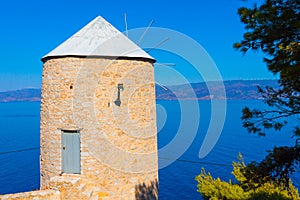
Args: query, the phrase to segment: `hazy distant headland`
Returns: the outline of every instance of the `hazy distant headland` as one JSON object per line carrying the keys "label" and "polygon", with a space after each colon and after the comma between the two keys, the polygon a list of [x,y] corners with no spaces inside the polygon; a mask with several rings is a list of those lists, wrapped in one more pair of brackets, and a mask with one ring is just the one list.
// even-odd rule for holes
{"label": "hazy distant headland", "polygon": [[[203,82],[199,83],[192,83],[188,85],[178,85],[163,87],[156,84],[156,100],[174,100],[178,99],[187,100],[198,100],[220,99],[225,99],[225,96],[219,96],[221,89],[217,83],[211,82],[206,83]],[[224,81],[224,85],[226,90],[226,100],[242,100],[261,99],[261,97],[257,91],[257,86],[271,86],[277,89],[278,85],[276,80],[232,80],[228,81]],[[41,97],[41,89],[26,88],[28,89],[23,89],[11,91],[0,92],[0,102],[10,102],[33,101],[40,101]],[[206,85],[209,84],[211,90],[216,95],[211,95]]]}
{"label": "hazy distant headland", "polygon": [[29,88],[31,89],[28,88],[24,89],[23,89],[11,91],[0,92],[0,102],[13,102],[30,101],[40,101],[41,97],[41,89]]}
{"label": "hazy distant headland", "polygon": [[[211,82],[205,83],[204,82],[198,83],[192,83],[187,85],[183,85],[169,86],[166,88],[156,85],[156,99],[161,100],[174,100],[178,99],[195,100],[208,100],[212,99],[223,100],[225,99],[230,100],[242,100],[261,99],[261,95],[258,93],[257,86],[263,87],[267,86],[271,86],[275,88],[278,88],[277,80],[232,80],[228,81],[224,81],[223,83],[225,87],[226,93],[226,97],[222,96],[222,89],[219,84],[215,82]],[[209,92],[207,85],[208,85],[212,93]]]}

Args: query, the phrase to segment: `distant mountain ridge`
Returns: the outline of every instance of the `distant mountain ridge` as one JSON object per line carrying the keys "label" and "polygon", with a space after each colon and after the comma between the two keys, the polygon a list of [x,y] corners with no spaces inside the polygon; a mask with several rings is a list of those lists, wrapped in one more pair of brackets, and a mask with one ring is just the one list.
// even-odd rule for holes
{"label": "distant mountain ridge", "polygon": [[0,92],[0,102],[12,102],[29,101],[40,101],[41,97],[41,89],[27,88],[25,89],[23,89],[11,91]]}
{"label": "distant mountain ridge", "polygon": [[[174,86],[162,87],[158,85],[156,87],[156,99],[161,100],[174,100],[178,99],[193,100],[205,100],[216,99],[221,100],[225,99],[230,100],[241,100],[262,99],[261,95],[258,93],[257,86],[264,88],[266,86],[270,86],[275,88],[279,88],[277,80],[231,80],[229,81],[224,81],[223,83],[225,87],[226,97],[222,95],[222,87],[216,82],[208,82],[194,83],[183,85]],[[207,86],[208,84],[210,89],[214,95],[210,94]]]}
{"label": "distant mountain ridge", "polygon": [[[225,99],[225,97],[220,95],[221,88],[219,86],[216,82],[210,82],[206,83],[203,82],[199,83],[194,83],[183,85],[164,86],[156,85],[156,99],[159,100],[177,100],[175,99],[192,100]],[[261,99],[261,97],[257,91],[257,86],[265,87],[266,86],[270,86],[276,88],[278,88],[277,80],[232,80],[228,81],[223,81],[226,91],[226,100],[242,100]],[[28,88],[12,91],[0,92],[0,102],[9,102],[32,101],[41,101],[41,89]],[[208,90],[207,86],[208,84],[215,95],[211,95]]]}

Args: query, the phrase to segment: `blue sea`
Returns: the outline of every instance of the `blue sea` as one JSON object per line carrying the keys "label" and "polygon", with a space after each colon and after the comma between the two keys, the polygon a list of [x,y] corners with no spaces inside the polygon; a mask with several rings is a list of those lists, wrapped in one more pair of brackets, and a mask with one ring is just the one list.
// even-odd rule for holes
{"label": "blue sea", "polygon": [[[215,177],[219,177],[224,180],[234,179],[231,174],[232,168],[232,161],[237,161],[238,152],[242,153],[246,163],[256,160],[259,161],[268,153],[266,151],[276,146],[285,145],[293,145],[295,141],[291,137],[289,128],[284,129],[280,132],[268,132],[267,137],[260,137],[256,135],[248,133],[242,126],[242,122],[240,118],[242,108],[246,106],[254,108],[263,108],[264,104],[256,100],[251,101],[227,101],[227,111],[226,118],[223,130],[218,141],[210,153],[205,157],[200,159],[198,155],[205,136],[210,123],[211,111],[211,105],[210,101],[185,101],[184,104],[195,104],[199,106],[200,114],[199,122],[192,117],[195,113],[195,109],[187,106],[183,112],[178,101],[157,101],[158,110],[157,115],[158,131],[158,143],[159,149],[163,149],[176,138],[180,126],[182,122],[182,113],[192,116],[188,122],[193,126],[196,122],[199,127],[195,133],[195,137],[180,157],[168,166],[162,167],[166,160],[173,160],[172,152],[165,153],[159,150],[159,194],[161,200],[178,199],[201,199],[200,195],[197,191],[197,183],[194,177],[199,174],[202,166]],[[0,103],[0,194],[14,193],[39,189],[39,120],[40,102],[16,102],[12,103]],[[300,178],[299,174],[294,174],[293,177],[294,184],[299,188]],[[183,130],[185,135],[194,134],[188,131]]]}

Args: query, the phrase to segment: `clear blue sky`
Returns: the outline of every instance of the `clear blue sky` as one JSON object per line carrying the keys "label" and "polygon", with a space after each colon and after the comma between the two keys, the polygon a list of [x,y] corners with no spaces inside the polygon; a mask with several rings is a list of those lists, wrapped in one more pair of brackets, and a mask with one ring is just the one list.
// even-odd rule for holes
{"label": "clear blue sky", "polygon": [[[76,32],[98,15],[102,16],[118,29],[121,31],[125,31],[124,18],[124,13],[126,12],[129,29],[147,26],[153,18],[155,22],[152,26],[172,29],[183,33],[189,36],[202,45],[214,60],[224,80],[235,79],[263,79],[276,78],[267,70],[265,65],[262,61],[262,55],[253,53],[243,56],[232,48],[233,43],[240,40],[244,31],[243,26],[240,22],[237,13],[237,8],[246,3],[238,0],[233,1],[215,0],[208,1],[200,0],[169,1],[163,0],[140,1],[134,0],[88,0],[82,1],[72,0],[53,0],[49,1],[25,0],[12,0],[10,1],[1,1],[0,6],[0,22],[1,26],[0,37],[1,42],[0,51],[1,56],[0,63],[0,91],[29,87],[41,87],[41,81],[42,63],[39,59],[42,57]],[[186,76],[193,76],[191,73]]]}

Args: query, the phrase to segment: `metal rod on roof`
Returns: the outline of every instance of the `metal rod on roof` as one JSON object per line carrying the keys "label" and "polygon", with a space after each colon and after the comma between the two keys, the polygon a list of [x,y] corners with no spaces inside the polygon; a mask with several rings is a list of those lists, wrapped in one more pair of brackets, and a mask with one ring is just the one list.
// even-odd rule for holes
{"label": "metal rod on roof", "polygon": [[128,38],[128,27],[127,20],[126,13],[124,13],[124,18],[126,31],[126,35]]}
{"label": "metal rod on roof", "polygon": [[155,63],[155,65],[168,66],[176,66],[176,64],[174,63]]}
{"label": "metal rod on roof", "polygon": [[170,39],[168,38],[165,39],[156,45],[152,48],[150,50],[146,51],[148,53],[154,49],[160,46],[168,40]]}
{"label": "metal rod on roof", "polygon": [[154,21],[153,19],[152,19],[149,24],[145,31],[144,32],[141,36],[137,44],[139,45],[142,41],[144,37],[152,25]]}
{"label": "metal rod on roof", "polygon": [[156,81],[156,84],[163,88],[163,89],[167,91],[169,89],[167,87],[163,85]]}

